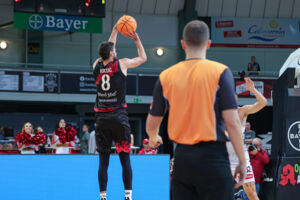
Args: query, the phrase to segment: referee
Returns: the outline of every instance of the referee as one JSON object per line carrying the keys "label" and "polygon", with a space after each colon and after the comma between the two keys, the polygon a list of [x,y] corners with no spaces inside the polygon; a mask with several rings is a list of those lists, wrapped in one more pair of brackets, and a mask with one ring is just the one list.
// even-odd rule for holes
{"label": "referee", "polygon": [[149,136],[149,142],[152,147],[156,147],[163,142],[157,134],[164,114],[169,109],[168,128],[169,138],[178,144],[175,153],[175,158],[174,169],[172,179],[172,196],[173,200],[198,200],[202,199],[209,200],[233,200],[233,178],[231,172],[225,143],[227,139],[225,128],[228,132],[232,143],[239,160],[239,165],[236,167],[235,176],[239,175],[239,181],[235,187],[242,185],[246,171],[244,154],[243,149],[242,130],[241,125],[237,111],[237,106],[235,98],[234,83],[233,77],[229,68],[223,64],[206,59],[206,51],[210,46],[211,42],[209,39],[209,28],[204,22],[196,20],[187,24],[184,29],[181,44],[186,54],[186,59],[163,71],[160,75],[154,89],[153,102],[146,123],[146,129]]}

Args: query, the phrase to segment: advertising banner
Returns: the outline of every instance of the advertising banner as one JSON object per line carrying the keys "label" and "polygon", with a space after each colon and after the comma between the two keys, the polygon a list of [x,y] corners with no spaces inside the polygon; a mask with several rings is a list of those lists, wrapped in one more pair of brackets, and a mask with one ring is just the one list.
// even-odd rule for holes
{"label": "advertising banner", "polygon": [[102,18],[86,17],[75,16],[57,15],[42,14],[28,13],[14,12],[14,27],[17,28],[35,30],[53,31],[76,32],[98,33],[102,33]]}
{"label": "advertising banner", "polygon": [[9,91],[13,92],[15,91],[19,91],[20,85],[19,86],[20,73],[18,72],[12,72],[4,71],[0,71],[0,91]]}
{"label": "advertising banner", "polygon": [[286,157],[282,159],[282,163],[279,167],[278,174],[279,172],[278,181],[277,198],[275,199],[283,199],[288,196],[291,199],[295,199],[299,198],[300,194],[300,158],[298,157]]}
{"label": "advertising banner", "polygon": [[22,92],[33,92],[52,93],[57,93],[58,91],[58,75],[57,73],[53,73],[33,72],[23,72],[22,81]]}
{"label": "advertising banner", "polygon": [[[271,98],[272,96],[273,84],[277,81],[274,79],[264,79],[256,80],[254,79],[253,81],[256,89],[261,93],[267,98]],[[244,88],[242,85],[246,82],[239,79],[235,79],[236,91],[236,92],[239,98],[240,97],[249,98],[254,97],[254,94]]]}
{"label": "advertising banner", "polygon": [[61,74],[61,93],[65,93],[90,94],[95,94],[98,92],[97,91],[93,75],[91,74]]}
{"label": "advertising banner", "polygon": [[32,72],[26,71],[22,72],[14,71],[0,71],[0,91],[7,92],[29,92],[50,93],[57,93],[58,91],[58,75],[57,73],[47,72]]}
{"label": "advertising banner", "polygon": [[271,18],[267,19],[249,18],[227,18],[211,17],[211,34],[212,46],[217,47],[239,47],[262,48],[296,48],[300,47],[300,19],[281,19]]}

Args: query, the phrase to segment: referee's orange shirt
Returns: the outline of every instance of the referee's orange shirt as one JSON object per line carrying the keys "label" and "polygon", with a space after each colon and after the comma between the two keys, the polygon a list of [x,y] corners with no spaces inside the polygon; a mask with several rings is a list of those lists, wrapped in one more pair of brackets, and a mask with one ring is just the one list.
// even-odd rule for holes
{"label": "referee's orange shirt", "polygon": [[170,139],[180,144],[192,145],[200,142],[217,141],[227,141],[227,137],[225,134],[225,124],[222,115],[222,111],[228,109],[237,109],[235,97],[234,82],[232,74],[228,67],[220,63],[204,59],[190,59],[178,63],[164,71],[160,75],[154,89],[154,94],[153,103],[149,114],[156,116],[163,116],[168,108],[169,112],[168,131]]}

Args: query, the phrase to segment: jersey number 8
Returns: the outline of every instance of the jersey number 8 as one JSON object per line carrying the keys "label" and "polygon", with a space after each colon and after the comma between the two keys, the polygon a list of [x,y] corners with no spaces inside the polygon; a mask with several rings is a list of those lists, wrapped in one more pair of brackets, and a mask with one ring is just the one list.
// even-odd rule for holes
{"label": "jersey number 8", "polygon": [[104,74],[102,77],[102,82],[101,86],[103,91],[108,91],[110,88],[110,76],[108,74]]}

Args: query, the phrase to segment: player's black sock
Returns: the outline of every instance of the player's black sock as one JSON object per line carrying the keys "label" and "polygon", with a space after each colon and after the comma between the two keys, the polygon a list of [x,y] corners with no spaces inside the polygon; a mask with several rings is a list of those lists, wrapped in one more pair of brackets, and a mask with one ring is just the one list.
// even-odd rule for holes
{"label": "player's black sock", "polygon": [[130,161],[130,157],[128,153],[122,152],[119,155],[119,156],[121,163],[123,171],[123,179],[125,190],[132,190],[132,170]]}
{"label": "player's black sock", "polygon": [[99,154],[100,158],[98,174],[98,179],[100,187],[100,191],[106,191],[108,178],[107,172],[109,163],[109,159],[110,153],[101,153]]}

